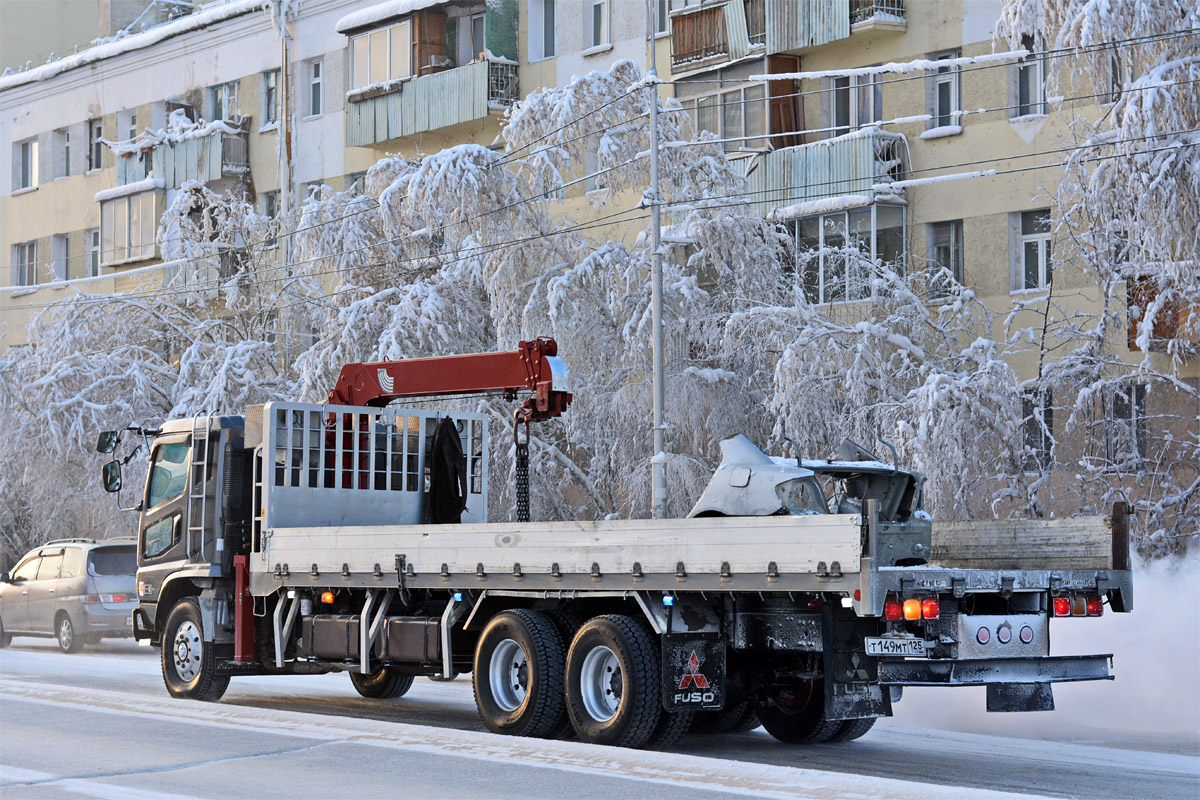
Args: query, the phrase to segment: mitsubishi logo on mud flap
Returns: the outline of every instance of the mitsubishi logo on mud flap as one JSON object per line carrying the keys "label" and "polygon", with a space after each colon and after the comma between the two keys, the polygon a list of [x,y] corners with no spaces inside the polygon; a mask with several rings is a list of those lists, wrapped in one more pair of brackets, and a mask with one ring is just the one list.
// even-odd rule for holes
{"label": "mitsubishi logo on mud flap", "polygon": [[698,689],[709,689],[709,684],[707,678],[702,674],[698,672],[700,664],[696,651],[693,650],[687,662],[686,667],[687,671],[682,678],[678,688],[682,690],[694,685]]}
{"label": "mitsubishi logo on mud flap", "polygon": [[389,375],[385,369],[381,368],[377,370],[377,376],[380,387],[384,392],[390,393],[394,391],[394,379]]}

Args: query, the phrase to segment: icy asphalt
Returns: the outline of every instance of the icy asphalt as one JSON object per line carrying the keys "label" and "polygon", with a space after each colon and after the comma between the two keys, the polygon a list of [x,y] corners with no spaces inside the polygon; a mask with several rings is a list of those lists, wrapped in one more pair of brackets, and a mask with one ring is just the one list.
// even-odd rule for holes
{"label": "icy asphalt", "polygon": [[904,726],[903,715],[880,725],[857,743],[798,748],[782,746],[761,731],[729,736],[686,737],[668,753],[630,751],[566,742],[533,741],[490,735],[477,719],[468,678],[438,684],[420,678],[404,699],[372,702],[356,696],[344,675],[234,678],[222,704],[171,701],[162,687],[156,652],[124,642],[94,646],[77,655],[61,655],[49,640],[19,639],[0,655],[0,796],[7,798],[80,797],[110,798],[393,797],[428,798],[715,798],[719,797],[940,798],[1027,796],[1098,798],[1200,798],[1200,751],[1187,739],[1168,744],[1140,734],[1115,747],[1111,737],[1066,729],[1058,742]]}

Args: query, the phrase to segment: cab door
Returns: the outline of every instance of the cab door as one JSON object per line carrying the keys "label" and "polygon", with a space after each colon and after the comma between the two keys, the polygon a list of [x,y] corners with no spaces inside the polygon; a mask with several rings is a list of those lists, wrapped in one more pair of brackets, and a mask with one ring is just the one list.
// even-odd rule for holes
{"label": "cab door", "polygon": [[42,550],[42,558],[35,579],[28,583],[28,609],[30,630],[43,633],[54,633],[54,618],[57,608],[56,592],[58,587],[60,570],[63,559],[63,550],[59,548],[54,550]]}
{"label": "cab door", "polygon": [[[190,437],[185,434],[161,437],[154,442],[139,527],[138,550],[138,562],[139,602],[151,604],[156,603],[162,582],[168,575],[181,567],[187,561],[186,522],[186,493],[190,463]],[[142,586],[149,589],[145,592],[140,591]]]}

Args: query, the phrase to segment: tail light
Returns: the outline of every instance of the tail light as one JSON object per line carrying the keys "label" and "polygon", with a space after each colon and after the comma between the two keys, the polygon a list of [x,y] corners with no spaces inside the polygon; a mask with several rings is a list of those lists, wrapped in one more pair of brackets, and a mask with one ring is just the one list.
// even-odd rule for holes
{"label": "tail light", "polygon": [[81,601],[85,604],[99,604],[101,600],[100,596],[96,595],[84,595]]}
{"label": "tail light", "polygon": [[901,620],[903,616],[903,611],[902,606],[899,600],[893,598],[889,598],[885,601],[884,608],[884,616],[887,621],[893,622]]}
{"label": "tail light", "polygon": [[1071,612],[1071,599],[1066,596],[1057,596],[1053,598],[1053,612],[1055,617],[1063,617],[1070,616]]}
{"label": "tail light", "polygon": [[120,603],[134,601],[136,598],[128,594],[121,593],[117,594],[85,595],[81,601],[85,604],[114,603]]}
{"label": "tail light", "polygon": [[940,614],[940,605],[938,599],[934,598],[929,598],[922,601],[922,615],[925,620],[935,620],[939,618]]}
{"label": "tail light", "polygon": [[1093,595],[1086,598],[1086,611],[1087,615],[1097,617],[1102,616],[1103,612],[1103,602],[1101,597]]}
{"label": "tail light", "polygon": [[913,621],[921,619],[921,601],[914,598],[910,598],[903,601],[903,615],[905,620]]}

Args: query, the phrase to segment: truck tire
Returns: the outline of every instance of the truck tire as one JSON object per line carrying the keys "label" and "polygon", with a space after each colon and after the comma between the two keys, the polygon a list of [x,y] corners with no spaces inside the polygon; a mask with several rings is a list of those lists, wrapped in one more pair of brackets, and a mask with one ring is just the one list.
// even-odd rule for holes
{"label": "truck tire", "polygon": [[647,745],[650,749],[663,750],[671,747],[675,744],[693,727],[696,711],[688,710],[669,712],[664,709]]}
{"label": "truck tire", "polygon": [[816,679],[800,685],[777,691],[772,697],[757,699],[757,714],[767,732],[779,741],[790,744],[811,744],[829,741],[838,731],[843,720],[827,720],[825,716],[825,697],[823,679]]}
{"label": "truck tire", "polygon": [[80,651],[84,644],[83,636],[75,631],[70,616],[65,612],[60,612],[55,622],[56,640],[63,653],[76,653]]}
{"label": "truck tire", "polygon": [[214,644],[203,640],[202,618],[198,604],[193,598],[186,598],[175,605],[168,616],[163,632],[161,648],[161,665],[164,683],[169,693],[176,698],[216,702],[224,695],[229,683],[229,675],[217,675],[217,664]]}
{"label": "truck tire", "polygon": [[576,634],[567,656],[567,708],[573,727],[580,740],[590,743],[635,748],[645,746],[656,733],[663,712],[660,685],[660,656],[658,642],[643,624],[631,617],[622,615],[608,615],[591,619]]}
{"label": "truck tire", "polygon": [[714,734],[749,731],[760,726],[754,704],[747,699],[716,711],[696,711],[690,732],[697,734]]}
{"label": "truck tire", "polygon": [[365,698],[374,699],[390,699],[402,696],[411,688],[415,677],[410,674],[402,674],[388,668],[381,666],[368,675],[353,672],[349,673],[352,684],[358,693]]}
{"label": "truck tire", "polygon": [[861,737],[871,730],[875,723],[877,718],[872,717],[870,718],[864,718],[845,720],[834,734],[828,741],[833,742],[846,742],[855,740]]}
{"label": "truck tire", "polygon": [[478,712],[486,727],[494,733],[546,739],[558,728],[565,713],[563,684],[564,648],[557,627],[544,613],[521,609],[502,612],[491,618],[480,636],[474,659],[473,684]]}

